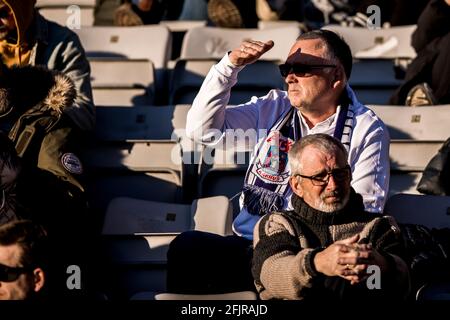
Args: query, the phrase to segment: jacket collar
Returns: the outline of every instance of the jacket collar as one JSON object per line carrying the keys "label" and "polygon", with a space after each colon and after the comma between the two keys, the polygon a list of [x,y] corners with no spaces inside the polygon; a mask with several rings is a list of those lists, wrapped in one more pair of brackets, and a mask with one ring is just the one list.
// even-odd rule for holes
{"label": "jacket collar", "polygon": [[31,41],[32,39],[32,43],[42,43],[46,45],[48,44],[48,36],[49,38],[48,31],[48,21],[36,10],[35,14],[35,18],[33,23],[32,36]]}

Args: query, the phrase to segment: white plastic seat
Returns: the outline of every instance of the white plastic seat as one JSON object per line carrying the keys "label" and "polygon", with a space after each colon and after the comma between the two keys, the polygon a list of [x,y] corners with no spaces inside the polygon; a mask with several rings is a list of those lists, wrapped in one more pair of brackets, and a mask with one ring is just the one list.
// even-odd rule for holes
{"label": "white plastic seat", "polygon": [[258,23],[258,29],[264,30],[277,28],[286,27],[296,27],[300,29],[301,25],[298,21],[280,20],[272,20],[274,21],[269,20],[263,21],[265,20],[259,20]]}
{"label": "white plastic seat", "polygon": [[[96,4],[96,0],[37,0],[36,7],[43,16],[49,20],[56,22],[64,26],[69,25],[67,26],[71,27],[68,23],[72,23],[77,20],[79,21],[81,25],[76,27],[85,26],[92,26],[94,23],[94,12]],[[73,14],[76,13],[75,10],[80,10],[79,12],[80,14],[79,19],[72,19]]]}
{"label": "white plastic seat", "polygon": [[[284,89],[284,81],[279,72],[277,63],[269,61],[258,61],[247,66],[239,73],[237,84],[232,88],[229,103],[231,105],[235,105],[247,102],[254,96],[264,96],[272,89]],[[192,103],[200,88],[204,79],[212,66],[218,62],[214,59],[204,59],[200,60],[177,60],[172,76],[170,99],[170,104],[181,104]]]}
{"label": "white plastic seat", "polygon": [[88,57],[119,57],[131,59],[145,59],[152,62],[156,69],[165,68],[170,55],[171,41],[170,43],[171,36],[167,27],[160,25],[147,25],[145,26],[124,27],[102,26],[85,27],[75,31],[79,36]]}
{"label": "white plastic seat", "polygon": [[243,39],[251,39],[263,41],[274,40],[275,44],[273,48],[261,57],[261,60],[283,61],[286,59],[291,47],[300,33],[299,28],[290,26],[281,28],[263,30],[255,29],[234,29],[210,27],[201,27],[190,29],[186,34],[183,42],[180,59],[221,59],[226,52],[239,47]]}
{"label": "white plastic seat", "polygon": [[423,170],[431,159],[437,152],[444,142],[450,135],[450,130],[447,124],[450,122],[450,105],[446,105],[418,107],[378,105],[376,106],[369,106],[386,125],[389,131],[391,140],[390,145],[391,174],[389,195],[400,193],[418,194],[416,187],[422,175]]}
{"label": "white plastic seat", "polygon": [[[416,54],[415,50],[411,45],[411,38],[412,34],[416,28],[416,25],[404,26],[397,26],[389,28],[375,29],[373,30],[366,28],[345,27],[337,25],[327,25],[322,28],[324,29],[331,30],[341,35],[350,46],[353,56],[362,59],[375,59],[415,58]],[[392,46],[387,46],[384,50],[380,50],[375,54],[364,53],[363,51],[372,48],[377,45],[382,45],[387,43],[392,41]]]}
{"label": "white plastic seat", "polygon": [[[205,231],[222,235],[228,235],[232,234],[231,227],[231,213],[228,198],[221,196],[215,197],[196,199],[191,205],[159,202],[123,197],[113,199],[108,206],[105,217],[102,234],[105,235],[141,235],[147,237],[173,235],[189,230],[194,230]],[[147,238],[148,242],[152,239]]]}
{"label": "white plastic seat", "polygon": [[165,26],[172,32],[185,32],[193,28],[206,26],[207,22],[208,21],[192,20],[161,20],[160,24]]}
{"label": "white plastic seat", "polygon": [[142,105],[149,105],[153,104],[155,91],[154,84],[155,80],[154,69],[152,62],[143,59],[137,60],[110,58],[90,58],[91,74],[91,81],[93,92],[94,102],[97,106],[117,104],[125,106]]}

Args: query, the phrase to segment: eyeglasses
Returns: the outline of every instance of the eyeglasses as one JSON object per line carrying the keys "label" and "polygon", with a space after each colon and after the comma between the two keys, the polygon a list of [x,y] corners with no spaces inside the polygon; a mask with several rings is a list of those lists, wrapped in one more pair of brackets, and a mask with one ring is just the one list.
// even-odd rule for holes
{"label": "eyeglasses", "polygon": [[30,269],[25,267],[9,267],[2,264],[0,264],[0,281],[3,282],[12,282],[17,280],[21,274],[26,273],[30,271]]}
{"label": "eyeglasses", "polygon": [[293,176],[298,176],[311,180],[312,184],[315,186],[324,186],[328,184],[329,182],[330,176],[333,176],[334,180],[339,183],[344,181],[350,177],[350,166],[347,165],[346,167],[342,168],[337,168],[327,172],[322,172],[318,174],[310,176],[308,176],[300,174],[296,174]]}
{"label": "eyeglasses", "polygon": [[279,65],[279,69],[281,74],[284,78],[288,76],[290,73],[294,73],[296,76],[303,77],[307,75],[309,75],[315,70],[317,70],[327,68],[335,68],[338,66],[334,65],[318,65],[296,64],[292,64],[287,63]]}

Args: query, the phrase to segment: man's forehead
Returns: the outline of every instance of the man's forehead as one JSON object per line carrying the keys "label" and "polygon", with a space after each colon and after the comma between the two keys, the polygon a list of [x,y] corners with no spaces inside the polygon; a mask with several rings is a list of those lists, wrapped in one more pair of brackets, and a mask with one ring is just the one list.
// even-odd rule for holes
{"label": "man's forehead", "polygon": [[330,162],[335,163],[339,166],[339,162],[346,162],[346,159],[343,159],[343,155],[339,152],[332,151],[328,152],[317,147],[313,145],[309,145],[305,147],[300,160],[304,165],[303,167],[306,169],[309,167],[312,169],[320,168],[327,164],[330,164]]}
{"label": "man's forehead", "polygon": [[23,251],[20,245],[16,244],[11,244],[13,245],[8,245],[6,246],[0,245],[0,263],[9,266],[14,267],[18,266],[21,258],[22,252]]}
{"label": "man's forehead", "polygon": [[321,63],[325,63],[326,53],[326,46],[322,39],[307,39],[305,40],[299,40],[295,43],[291,49],[287,60],[288,62],[301,61],[303,62],[308,60],[312,60],[312,62]]}

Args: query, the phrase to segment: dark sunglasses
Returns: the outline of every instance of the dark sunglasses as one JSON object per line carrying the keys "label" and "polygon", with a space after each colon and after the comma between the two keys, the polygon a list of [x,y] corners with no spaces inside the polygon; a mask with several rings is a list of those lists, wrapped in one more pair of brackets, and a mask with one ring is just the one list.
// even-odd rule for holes
{"label": "dark sunglasses", "polygon": [[27,272],[31,271],[31,269],[24,267],[9,267],[2,264],[0,264],[0,281],[3,282],[12,282],[17,280],[21,274],[27,273]]}
{"label": "dark sunglasses", "polygon": [[279,69],[281,74],[284,78],[288,76],[290,73],[294,73],[297,76],[301,77],[312,73],[312,71],[327,68],[334,68],[338,66],[334,65],[318,65],[296,64],[292,64],[287,63],[279,65]]}

